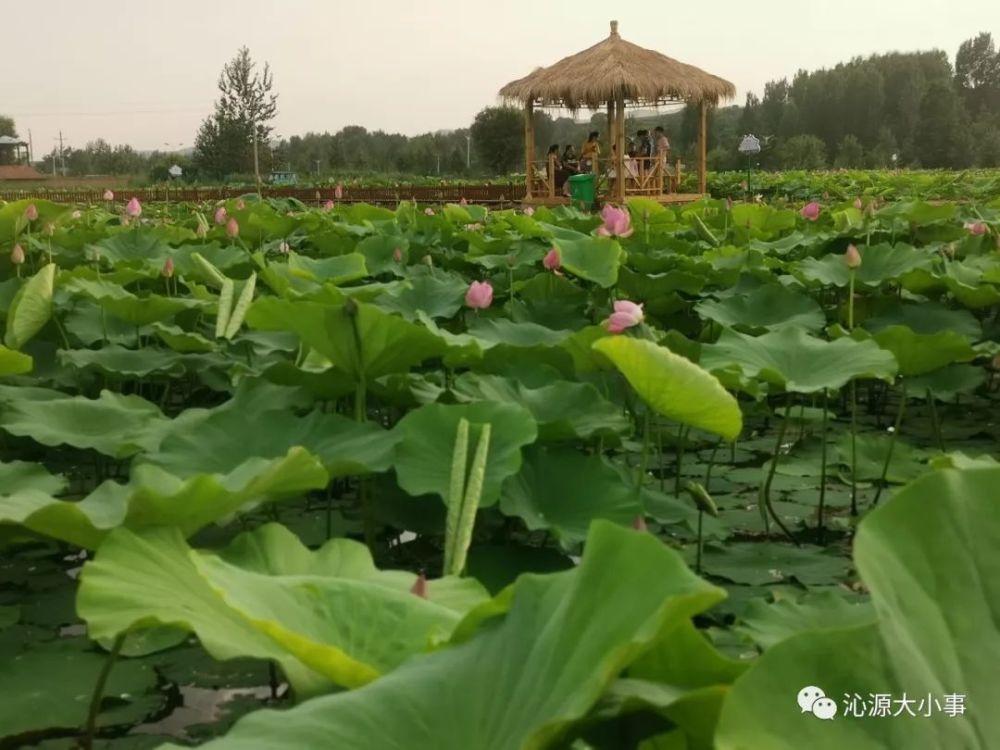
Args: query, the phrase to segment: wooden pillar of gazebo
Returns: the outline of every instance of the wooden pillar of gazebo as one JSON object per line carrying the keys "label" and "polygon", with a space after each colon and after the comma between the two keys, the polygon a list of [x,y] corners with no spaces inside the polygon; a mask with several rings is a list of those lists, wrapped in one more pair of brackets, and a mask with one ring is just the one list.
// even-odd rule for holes
{"label": "wooden pillar of gazebo", "polygon": [[625,198],[626,176],[624,172],[625,128],[624,116],[625,102],[623,97],[619,96],[615,104],[615,128],[616,140],[614,167],[616,178],[613,199],[619,203],[623,203]]}
{"label": "wooden pillar of gazebo", "polygon": [[532,173],[534,158],[534,140],[533,113],[533,101],[529,99],[525,105],[525,153],[526,175],[526,187],[525,198],[530,200],[532,197]]}
{"label": "wooden pillar of gazebo", "polygon": [[706,173],[707,128],[707,103],[703,98],[699,105],[699,125],[698,148],[698,170],[699,194],[705,194],[707,182]]}

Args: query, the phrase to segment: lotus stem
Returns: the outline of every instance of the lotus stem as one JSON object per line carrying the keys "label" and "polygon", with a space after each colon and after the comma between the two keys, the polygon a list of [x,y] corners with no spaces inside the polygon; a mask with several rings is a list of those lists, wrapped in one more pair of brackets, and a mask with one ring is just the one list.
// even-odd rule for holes
{"label": "lotus stem", "polygon": [[682,424],[678,433],[677,460],[675,478],[675,496],[679,497],[681,486],[681,475],[685,450],[686,438],[690,428]]}
{"label": "lotus stem", "polygon": [[900,403],[886,456],[882,469],[880,477],[879,485],[872,503],[872,508],[878,503],[880,496],[885,485],[889,467],[892,457],[896,440],[898,435],[905,410],[906,402],[906,390],[905,385],[901,385]]}
{"label": "lotus stem", "polygon": [[792,401],[789,396],[786,401],[784,416],[776,440],[774,453],[769,471],[765,481],[761,488],[759,502],[763,503],[765,509],[775,521],[784,534],[798,547],[799,543],[782,521],[773,507],[770,497],[770,490],[774,475],[780,458],[781,448],[789,420]]}
{"label": "lotus stem", "polygon": [[857,425],[856,390],[856,381],[852,379],[850,391],[851,427],[851,516],[858,516],[857,503],[857,449],[856,445]]}
{"label": "lotus stem", "polygon": [[926,394],[927,400],[930,406],[932,425],[937,443],[942,453],[946,450],[941,429],[941,425],[936,407],[936,398],[934,397],[930,388],[928,388]]}
{"label": "lotus stem", "polygon": [[704,485],[707,492],[711,492],[710,484],[712,472],[716,455],[722,441],[721,435],[713,447],[708,463],[706,471]]}
{"label": "lotus stem", "polygon": [[466,462],[468,454],[469,432],[469,421],[463,417],[459,422],[456,432],[456,442],[453,456],[446,527],[444,575],[461,575],[465,567],[476,516],[481,498],[491,435],[491,423],[482,424],[480,436],[466,484]]}
{"label": "lotus stem", "polygon": [[641,492],[647,470],[650,444],[649,407],[645,407],[643,417],[643,447],[640,457],[640,461],[636,478],[636,482],[635,489],[637,497],[641,497]]}
{"label": "lotus stem", "polygon": [[100,707],[107,681],[116,660],[124,644],[128,632],[123,632],[116,637],[111,649],[103,664],[92,694],[86,723],[80,744],[84,750],[91,750],[96,732],[97,721],[100,711]]}
{"label": "lotus stem", "polygon": [[697,536],[696,557],[695,572],[700,575],[701,571],[701,566],[703,547],[703,521],[704,511],[698,509]]}
{"label": "lotus stem", "polygon": [[824,516],[826,485],[827,449],[827,419],[828,391],[824,387],[822,410],[823,408],[821,435],[821,479],[817,521],[817,540],[820,545],[825,544],[825,531]]}
{"label": "lotus stem", "polygon": [[456,429],[456,438],[451,469],[445,533],[444,568],[444,574],[449,575],[453,567],[454,547],[461,515],[461,506],[464,494],[466,469],[468,452],[469,423],[466,418],[461,418]]}

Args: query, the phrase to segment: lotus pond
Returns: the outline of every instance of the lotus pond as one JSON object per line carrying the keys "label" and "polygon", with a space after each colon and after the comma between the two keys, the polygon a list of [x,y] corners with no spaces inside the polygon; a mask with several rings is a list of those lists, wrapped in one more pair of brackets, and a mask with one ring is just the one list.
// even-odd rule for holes
{"label": "lotus pond", "polygon": [[791,207],[706,201],[673,211],[640,199],[602,217],[570,209],[490,212],[478,206],[327,207],[248,197],[217,206],[63,206],[32,200],[0,205],[0,613],[0,747],[171,748],[636,748],[794,749],[995,747],[1000,731],[996,666],[1000,661],[1000,251],[1000,204],[871,203],[870,198]]}

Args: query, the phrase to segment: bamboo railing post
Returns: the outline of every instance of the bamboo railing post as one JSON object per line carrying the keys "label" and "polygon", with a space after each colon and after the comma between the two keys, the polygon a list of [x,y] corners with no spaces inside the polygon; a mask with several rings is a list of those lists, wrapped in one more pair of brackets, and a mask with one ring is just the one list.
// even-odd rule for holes
{"label": "bamboo railing post", "polygon": [[529,201],[532,197],[532,173],[534,157],[534,139],[533,116],[533,101],[529,99],[526,103],[525,108],[525,148],[526,170],[526,192],[525,199]]}
{"label": "bamboo railing post", "polygon": [[616,136],[615,163],[614,167],[616,176],[616,198],[619,203],[624,203],[625,190],[626,186],[626,177],[624,169],[625,143],[624,132],[625,128],[624,115],[624,97],[619,97],[616,103],[616,121],[615,132]]}
{"label": "bamboo railing post", "polygon": [[556,180],[555,182],[555,157],[552,153],[548,155],[547,177],[548,197],[552,199],[555,195]]}
{"label": "bamboo railing post", "polygon": [[664,153],[657,153],[657,165],[656,167],[658,175],[657,182],[657,194],[659,195],[663,194],[664,190],[665,167],[666,165]]}
{"label": "bamboo railing post", "polygon": [[704,195],[706,191],[706,159],[707,137],[707,105],[704,99],[700,102],[699,111],[699,119],[700,119],[698,144],[699,152],[698,170],[699,188],[699,192]]}

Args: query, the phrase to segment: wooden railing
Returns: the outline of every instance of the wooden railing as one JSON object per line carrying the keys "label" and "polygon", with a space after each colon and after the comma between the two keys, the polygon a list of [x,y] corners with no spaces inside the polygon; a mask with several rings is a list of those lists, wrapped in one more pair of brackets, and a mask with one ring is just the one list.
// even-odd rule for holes
{"label": "wooden railing", "polygon": [[[653,196],[668,192],[678,192],[683,166],[679,159],[669,165],[663,155],[648,157],[632,157],[625,160],[624,168],[626,197],[646,195]],[[552,156],[544,160],[537,160],[530,163],[530,191],[533,198],[563,198],[563,183],[572,173],[556,169],[556,158]],[[591,168],[595,176],[595,193],[600,196],[614,193],[617,181],[616,166],[613,157],[602,157],[591,162]]]}

